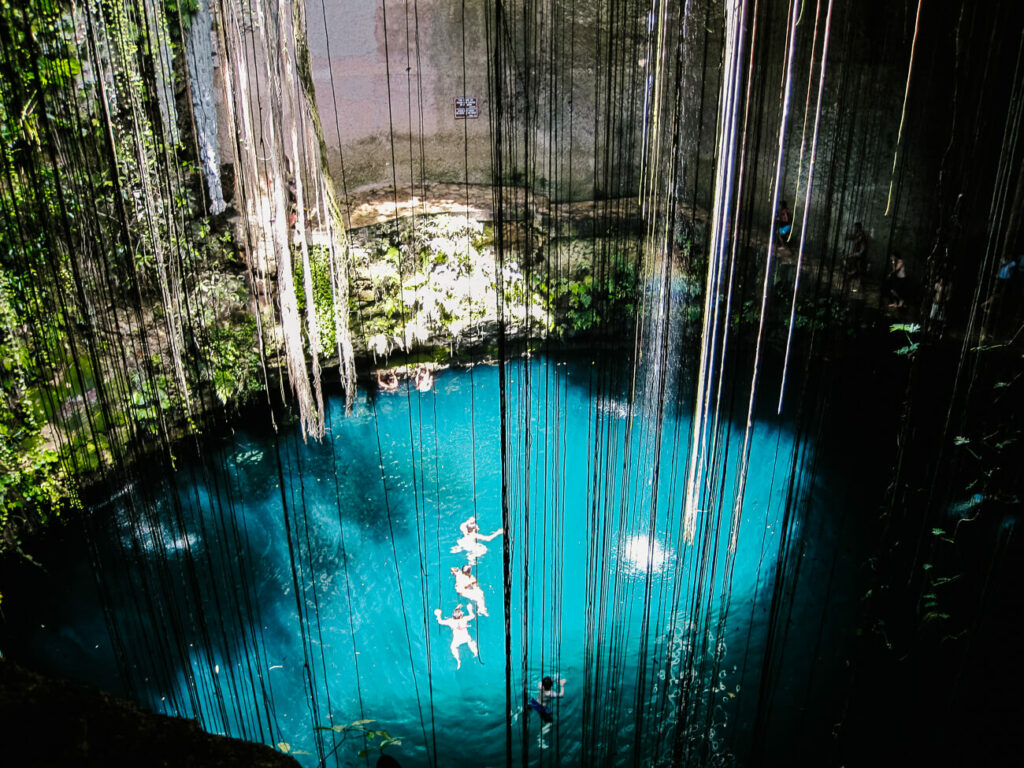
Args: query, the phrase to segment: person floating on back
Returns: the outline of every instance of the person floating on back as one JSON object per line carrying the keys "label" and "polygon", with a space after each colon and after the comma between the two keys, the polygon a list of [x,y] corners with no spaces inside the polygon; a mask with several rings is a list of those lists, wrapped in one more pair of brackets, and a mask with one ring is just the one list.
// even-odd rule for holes
{"label": "person floating on back", "polygon": [[490,541],[503,533],[503,528],[498,529],[490,535],[484,535],[480,533],[476,518],[472,516],[460,525],[461,536],[450,551],[454,554],[462,551],[466,551],[469,564],[473,565],[488,550],[480,541]]}
{"label": "person floating on back", "polygon": [[467,564],[460,568],[452,566],[451,571],[455,578],[455,590],[461,596],[476,603],[478,615],[483,616],[489,616],[485,604],[485,597],[477,579],[473,574],[471,565]]}
{"label": "person floating on back", "polygon": [[433,612],[437,621],[440,625],[451,627],[453,634],[450,650],[457,662],[457,669],[461,668],[461,662],[459,647],[464,644],[468,645],[474,656],[478,658],[478,648],[476,643],[469,634],[469,624],[475,617],[472,604],[467,604],[468,614],[463,614],[461,603],[454,608],[451,618],[442,619],[442,609],[437,609]]}

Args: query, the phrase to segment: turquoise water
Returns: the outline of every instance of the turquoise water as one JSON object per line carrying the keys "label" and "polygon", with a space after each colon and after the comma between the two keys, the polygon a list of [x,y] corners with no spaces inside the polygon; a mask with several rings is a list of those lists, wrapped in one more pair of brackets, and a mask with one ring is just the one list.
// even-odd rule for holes
{"label": "turquoise water", "polygon": [[[339,399],[330,398],[327,438],[304,444],[293,428],[242,427],[176,475],[176,487],[146,503],[136,488],[111,503],[117,532],[95,531],[95,560],[108,563],[99,579],[115,634],[106,638],[99,608],[78,597],[62,634],[68,666],[91,666],[96,683],[122,688],[157,711],[198,718],[207,730],[283,745],[305,764],[353,764],[364,738],[323,729],[359,721],[402,741],[386,749],[404,765],[505,765],[506,731],[505,620],[508,616],[513,763],[667,763],[678,731],[684,747],[707,763],[742,747],[757,684],[783,513],[796,453],[790,431],[775,423],[756,426],[736,554],[727,552],[729,505],[702,515],[693,544],[680,537],[691,417],[687,406],[678,407],[672,381],[663,396],[655,374],[640,375],[631,404],[629,372],[601,369],[588,360],[538,360],[508,364],[505,468],[510,524],[475,564],[490,614],[470,623],[480,658],[461,646],[461,670],[449,650],[452,631],[435,623],[435,608],[448,615],[459,602],[450,568],[467,563],[466,553],[453,551],[462,521],[475,514],[485,534],[502,526],[502,461],[498,367],[440,372],[431,393],[402,389],[359,402],[347,416]],[[564,698],[553,703],[553,727],[522,707],[544,674],[566,679]],[[737,429],[723,441],[723,494],[728,500],[743,432]],[[505,555],[510,577],[507,606],[503,586]]]}

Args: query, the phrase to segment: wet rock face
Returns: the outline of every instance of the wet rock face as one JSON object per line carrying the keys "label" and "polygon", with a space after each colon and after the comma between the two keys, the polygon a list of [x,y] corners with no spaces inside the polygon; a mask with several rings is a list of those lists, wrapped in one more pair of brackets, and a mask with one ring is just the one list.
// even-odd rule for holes
{"label": "wet rock face", "polygon": [[3,739],[4,763],[10,765],[107,766],[126,765],[219,767],[224,766],[249,766],[253,768],[298,768],[298,761],[267,746],[209,734],[201,730],[194,721],[149,713],[132,704],[96,691],[40,676],[7,661],[0,661],[0,735]]}

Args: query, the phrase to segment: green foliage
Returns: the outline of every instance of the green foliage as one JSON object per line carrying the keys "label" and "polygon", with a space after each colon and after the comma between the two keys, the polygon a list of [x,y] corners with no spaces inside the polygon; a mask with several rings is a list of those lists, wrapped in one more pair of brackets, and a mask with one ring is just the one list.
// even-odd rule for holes
{"label": "green foliage", "polygon": [[42,521],[65,505],[74,506],[76,502],[57,451],[44,437],[45,415],[28,384],[31,361],[27,345],[15,334],[19,321],[12,297],[11,283],[5,271],[0,268],[0,399],[0,539],[7,541],[7,524],[13,517],[29,522]]}
{"label": "green foliage", "polygon": [[130,376],[131,388],[130,392],[131,416],[137,424],[143,425],[154,435],[158,434],[157,424],[160,419],[162,413],[167,412],[171,405],[171,399],[168,393],[169,383],[166,375],[159,373],[149,376],[144,375],[138,371],[131,371]]}
{"label": "green foliage", "polygon": [[[802,299],[798,301],[794,318],[794,329],[799,330],[820,331],[831,328],[845,328],[848,335],[852,335],[855,329],[848,324],[848,308],[846,304],[835,301],[828,295],[810,299]],[[779,307],[780,311],[788,311],[790,304],[791,295],[785,290],[780,289],[777,293],[775,304]],[[788,325],[788,317],[785,324]]]}
{"label": "green foliage", "polygon": [[890,324],[890,332],[902,332],[906,335],[907,344],[895,351],[895,355],[906,356],[911,356],[920,346],[919,342],[913,340],[912,335],[919,332],[921,328],[920,324],[912,323],[908,324],[904,323]]}
{"label": "green foliage", "polygon": [[[356,236],[353,261],[355,284],[353,311],[359,315],[355,323],[368,349],[378,355],[443,337],[451,347],[473,340],[474,335],[495,322],[499,276],[492,246],[493,227],[447,214],[417,219],[415,229],[407,222],[387,224]],[[571,273],[551,274],[546,270],[528,270],[507,253],[500,280],[506,326],[514,333],[525,327],[547,330],[565,338],[609,329],[634,320],[638,295],[638,277],[630,258],[617,253],[604,257],[598,270],[581,263]]]}
{"label": "green foliage", "polygon": [[375,721],[371,719],[362,719],[348,724],[329,726],[317,726],[316,730],[327,731],[342,735],[342,742],[333,750],[336,751],[345,744],[350,736],[362,739],[363,748],[357,753],[356,758],[361,760],[369,755],[372,749],[376,749],[382,754],[387,747],[397,747],[402,745],[401,738],[391,736],[385,729],[372,729],[367,726]]}
{"label": "green foliage", "polygon": [[596,276],[585,268],[578,270],[574,277],[561,277],[548,280],[541,275],[533,275],[534,301],[548,308],[553,316],[554,330],[563,335],[576,335],[626,322],[633,317],[638,297],[638,285],[636,273],[623,259],[614,256],[609,266]]}
{"label": "green foliage", "polygon": [[[322,356],[329,356],[334,353],[336,345],[335,300],[332,285],[330,255],[324,247],[313,246],[308,249],[308,257],[313,289],[313,299],[319,334],[319,348],[309,352]],[[305,281],[301,256],[298,250],[293,250],[294,281],[298,306],[304,320],[306,310]]]}
{"label": "green foliage", "polygon": [[199,0],[164,0],[164,8],[168,18],[172,19],[180,14],[183,22],[184,23],[199,10]]}
{"label": "green foliage", "polygon": [[488,240],[483,225],[455,216],[441,215],[418,219],[414,228],[406,221],[376,227],[372,237],[363,237],[353,252],[356,292],[373,295],[373,301],[355,304],[359,319],[354,323],[368,348],[378,355],[386,355],[394,349],[425,342],[432,337],[447,336],[454,341],[494,310],[494,261],[477,251],[474,243]]}
{"label": "green foliage", "polygon": [[[259,352],[258,323],[249,308],[250,297],[245,279],[241,276],[219,271],[211,271],[204,274],[194,288],[202,313],[198,320],[203,332],[200,338],[204,362],[200,370],[200,379],[203,384],[211,386],[218,401],[222,404],[243,400],[263,387]],[[223,261],[228,252],[221,253],[220,268],[225,268]]]}
{"label": "green foliage", "polygon": [[256,319],[250,315],[222,323],[211,329],[207,338],[206,348],[211,370],[211,380],[215,395],[222,404],[243,400],[250,395],[261,390],[263,385],[261,374]]}
{"label": "green foliage", "polygon": [[[129,0],[71,6],[62,2],[0,0],[0,245],[0,470],[0,507],[4,526],[16,517],[29,524],[75,502],[65,466],[83,475],[107,459],[124,457],[135,438],[179,433],[188,427],[184,403],[194,387],[226,401],[261,385],[255,320],[250,316],[247,282],[228,273],[238,270],[229,234],[214,232],[201,215],[189,177],[199,173],[196,163],[183,162],[181,174],[168,172],[168,158],[186,158],[190,147],[171,147],[169,126],[162,125],[164,84],[157,84],[149,55],[140,57],[139,50],[153,50],[163,40],[198,9],[198,0],[166,0],[161,14],[147,20]],[[77,57],[96,53],[85,79]],[[87,25],[93,40],[78,44]],[[172,354],[172,337],[181,359],[180,367]]]}

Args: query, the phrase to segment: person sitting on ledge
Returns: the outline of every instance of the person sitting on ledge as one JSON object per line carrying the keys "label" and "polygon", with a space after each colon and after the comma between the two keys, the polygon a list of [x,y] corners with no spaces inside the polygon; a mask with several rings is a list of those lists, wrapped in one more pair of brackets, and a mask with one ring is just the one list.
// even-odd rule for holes
{"label": "person sitting on ledge", "polygon": [[788,242],[792,229],[792,212],[786,200],[782,200],[775,221],[778,245],[788,248]]}

